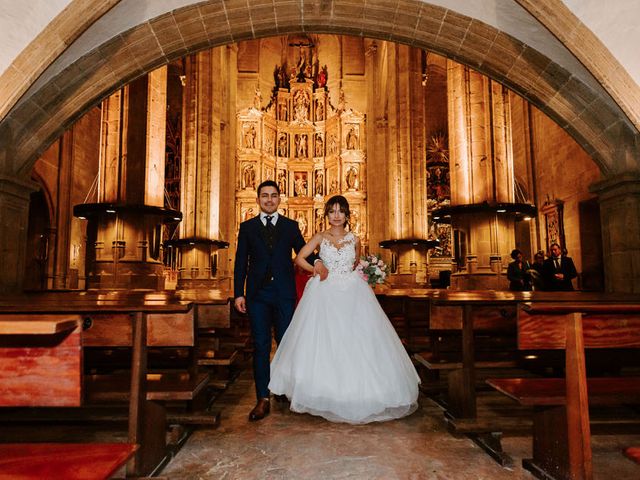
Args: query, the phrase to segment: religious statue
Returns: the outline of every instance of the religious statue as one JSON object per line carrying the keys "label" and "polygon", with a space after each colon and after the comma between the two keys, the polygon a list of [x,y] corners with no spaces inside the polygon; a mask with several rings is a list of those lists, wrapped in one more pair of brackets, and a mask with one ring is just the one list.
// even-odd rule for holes
{"label": "religious statue", "polygon": [[287,103],[286,101],[282,101],[279,106],[280,110],[279,111],[279,118],[282,122],[287,120],[287,114],[288,110]]}
{"label": "religious statue", "polygon": [[273,180],[274,178],[274,169],[270,167],[265,167],[265,180]]}
{"label": "religious statue", "polygon": [[323,174],[322,170],[316,170],[315,175],[315,191],[316,195],[322,196],[324,193],[324,188]]}
{"label": "religious statue", "polygon": [[245,168],[243,172],[243,180],[245,189],[251,189],[255,188],[255,171],[253,165],[249,164]]}
{"label": "religious statue", "polygon": [[274,147],[275,133],[272,129],[268,129],[266,135],[265,145],[265,149],[269,154],[273,155],[274,153]]}
{"label": "religious statue", "polygon": [[317,100],[316,109],[316,121],[323,121],[324,119],[324,102],[321,98]]}
{"label": "religious statue", "polygon": [[303,212],[298,212],[296,216],[296,220],[298,223],[300,230],[301,233],[303,237],[307,234],[307,230],[308,224],[305,213]]}
{"label": "religious statue", "polygon": [[261,109],[262,95],[258,84],[256,86],[254,90],[253,108],[259,111]]}
{"label": "religious statue", "polygon": [[252,207],[247,209],[246,209],[243,216],[243,221],[249,220],[250,219],[254,217],[255,215],[254,209]]}
{"label": "religious statue", "polygon": [[330,187],[329,194],[339,193],[338,192],[338,181],[335,179],[331,181],[331,185]]}
{"label": "religious statue", "polygon": [[245,134],[245,148],[254,149],[255,147],[255,142],[257,133],[254,125],[252,123],[249,128],[247,130]]}
{"label": "religious statue", "polygon": [[298,122],[303,122],[307,120],[308,116],[308,111],[310,103],[309,93],[305,90],[297,90],[294,95],[293,102],[294,100],[294,120]]}
{"label": "religious statue", "polygon": [[324,213],[323,209],[316,209],[315,212],[315,229],[316,233],[324,230]]}
{"label": "religious statue", "polygon": [[357,134],[354,127],[352,126],[349,131],[346,138],[347,149],[349,150],[353,150],[357,149],[357,145],[358,139]]}
{"label": "religious statue", "polygon": [[286,134],[282,133],[278,141],[278,155],[281,157],[286,157],[287,155],[287,139]]}
{"label": "religious statue", "polygon": [[332,133],[329,138],[329,142],[328,147],[329,145],[328,152],[330,154],[335,154],[337,150],[337,139],[336,134]]}
{"label": "religious statue", "polygon": [[324,145],[322,137],[322,135],[318,133],[315,137],[315,143],[314,154],[317,158],[323,156]]}
{"label": "religious statue", "polygon": [[357,171],[355,167],[350,167],[347,172],[346,176],[346,180],[347,188],[351,190],[353,190],[357,189]]}
{"label": "religious statue", "polygon": [[296,134],[295,138],[296,150],[296,156],[299,158],[303,158],[307,157],[307,134]]}
{"label": "religious statue", "polygon": [[328,76],[328,72],[327,65],[324,65],[320,71],[319,72],[317,78],[317,82],[318,88],[324,88],[327,82]]}
{"label": "religious statue", "polygon": [[300,175],[296,175],[294,182],[294,196],[305,196],[307,192],[307,182],[305,176],[302,174],[298,174]]}
{"label": "religious statue", "polygon": [[361,227],[359,219],[359,215],[358,211],[354,209],[351,213],[350,229],[354,234],[359,235],[361,232]]}
{"label": "religious statue", "polygon": [[280,193],[280,194],[285,195],[287,194],[287,190],[286,171],[282,170],[281,169],[278,173],[278,177],[277,181]]}
{"label": "religious statue", "polygon": [[279,66],[276,64],[273,75],[274,75],[274,81],[276,89],[288,89],[290,85],[288,80],[287,73],[287,66],[286,61],[283,65]]}

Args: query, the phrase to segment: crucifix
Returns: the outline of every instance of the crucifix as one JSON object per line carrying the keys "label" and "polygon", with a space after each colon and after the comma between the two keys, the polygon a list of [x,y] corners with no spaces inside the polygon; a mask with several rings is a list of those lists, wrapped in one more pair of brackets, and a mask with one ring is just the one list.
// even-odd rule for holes
{"label": "crucifix", "polygon": [[295,47],[299,47],[299,57],[298,61],[296,65],[296,80],[299,82],[304,82],[306,77],[305,72],[307,68],[307,59],[305,54],[302,49],[304,48],[302,47],[309,48],[315,47],[313,43],[309,41],[305,42],[300,41],[295,43],[289,43],[289,46]]}

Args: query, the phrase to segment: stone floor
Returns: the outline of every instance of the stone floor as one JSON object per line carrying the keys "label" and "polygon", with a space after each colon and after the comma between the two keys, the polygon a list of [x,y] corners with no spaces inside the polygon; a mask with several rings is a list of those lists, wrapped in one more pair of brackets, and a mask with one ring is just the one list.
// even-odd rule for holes
{"label": "stone floor", "polygon": [[[272,414],[260,422],[248,423],[247,416],[254,403],[253,383],[248,369],[216,402],[215,407],[222,409],[222,424],[217,430],[197,430],[162,473],[163,477],[176,480],[185,479],[274,479],[368,479],[472,480],[533,479],[532,475],[520,466],[522,458],[530,456],[530,437],[506,437],[503,442],[504,449],[515,459],[514,469],[503,469],[467,437],[457,438],[447,433],[441,409],[429,399],[421,397],[419,410],[407,418],[386,423],[357,426],[330,423],[320,418],[290,412],[286,404],[272,403]],[[595,479],[640,479],[640,467],[624,457],[621,452],[624,446],[640,444],[640,436],[595,436],[593,442]]]}
{"label": "stone floor", "polygon": [[[331,423],[320,418],[289,412],[287,404],[272,403],[272,414],[258,423],[248,422],[247,417],[255,399],[250,367],[214,402],[214,408],[222,411],[221,426],[216,429],[198,429],[193,432],[182,448],[159,475],[165,480],[298,480],[321,480],[341,479],[364,480],[471,480],[534,479],[532,475],[521,468],[521,459],[531,457],[531,438],[524,435],[503,438],[503,449],[515,460],[513,469],[502,468],[468,438],[453,436],[447,432],[442,411],[434,402],[424,396],[420,396],[420,409],[410,416],[397,421],[359,426]],[[0,442],[56,442],[126,441],[126,431],[90,425],[78,426],[49,425],[45,427],[1,425]],[[640,445],[640,435],[597,435],[592,437],[594,480],[640,480],[640,466],[623,456],[622,451],[627,446]],[[114,477],[124,478],[123,468]],[[486,400],[481,409],[492,404]]]}

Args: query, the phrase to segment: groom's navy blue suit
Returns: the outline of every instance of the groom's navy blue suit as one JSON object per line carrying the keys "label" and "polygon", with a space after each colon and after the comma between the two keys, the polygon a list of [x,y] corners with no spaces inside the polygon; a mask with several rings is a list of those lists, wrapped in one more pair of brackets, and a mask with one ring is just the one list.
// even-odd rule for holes
{"label": "groom's navy blue suit", "polygon": [[270,375],[271,327],[275,327],[276,342],[279,343],[291,320],[295,306],[296,294],[292,250],[298,253],[305,243],[298,227],[298,223],[279,214],[275,227],[271,231],[265,226],[259,216],[255,217],[240,224],[234,270],[234,298],[245,296],[254,342],[253,369],[258,399],[270,397],[268,387]]}

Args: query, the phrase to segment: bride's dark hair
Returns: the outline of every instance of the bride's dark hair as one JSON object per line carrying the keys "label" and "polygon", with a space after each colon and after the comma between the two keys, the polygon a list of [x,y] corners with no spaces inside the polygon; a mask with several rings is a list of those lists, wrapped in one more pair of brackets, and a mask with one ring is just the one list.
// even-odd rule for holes
{"label": "bride's dark hair", "polygon": [[325,217],[328,217],[329,213],[333,207],[337,204],[345,215],[345,221],[344,225],[345,227],[349,224],[350,214],[349,204],[347,200],[344,196],[339,195],[335,195],[328,200],[325,205],[324,213]]}

